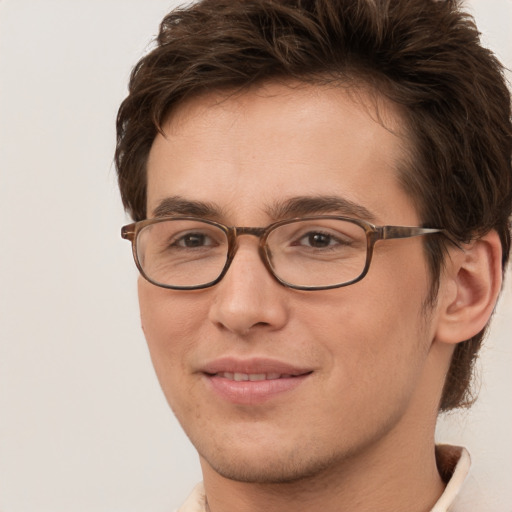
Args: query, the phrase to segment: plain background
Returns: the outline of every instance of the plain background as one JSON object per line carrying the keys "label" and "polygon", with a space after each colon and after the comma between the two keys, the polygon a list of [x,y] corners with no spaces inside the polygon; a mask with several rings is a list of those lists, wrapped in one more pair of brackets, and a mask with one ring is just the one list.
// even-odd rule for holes
{"label": "plain background", "polygon": [[[153,372],[139,324],[135,272],[128,243],[120,239],[119,228],[126,221],[118,195],[112,163],[115,139],[114,122],[118,105],[125,95],[130,69],[148,48],[163,15],[178,2],[155,0],[0,0],[0,508],[1,512],[170,511],[181,503],[200,476],[196,455],[168,409]],[[512,512],[512,419],[510,393],[512,386],[512,286],[507,283],[480,365],[480,399],[472,410],[441,419],[437,440],[467,445],[473,455],[475,480],[490,498],[485,512]],[[470,4],[488,45],[512,68],[512,0],[475,0]]]}

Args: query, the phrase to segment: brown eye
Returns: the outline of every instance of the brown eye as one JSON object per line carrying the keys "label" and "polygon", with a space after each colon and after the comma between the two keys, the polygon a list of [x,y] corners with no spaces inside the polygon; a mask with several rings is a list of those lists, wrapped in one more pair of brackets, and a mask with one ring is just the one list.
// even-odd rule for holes
{"label": "brown eye", "polygon": [[323,233],[311,233],[303,238],[307,238],[307,244],[312,247],[317,248],[324,248],[329,246],[332,242],[332,238],[330,235]]}
{"label": "brown eye", "polygon": [[209,246],[213,245],[213,240],[205,234],[201,233],[189,233],[182,236],[172,244],[180,247],[191,248],[195,248],[200,247]]}

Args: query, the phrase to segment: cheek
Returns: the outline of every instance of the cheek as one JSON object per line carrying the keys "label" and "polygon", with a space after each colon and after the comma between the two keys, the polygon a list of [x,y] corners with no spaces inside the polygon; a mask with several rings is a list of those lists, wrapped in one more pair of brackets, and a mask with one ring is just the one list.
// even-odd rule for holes
{"label": "cheek", "polygon": [[168,399],[168,390],[174,388],[173,378],[179,380],[177,376],[186,370],[185,362],[189,353],[194,350],[194,341],[197,337],[196,333],[201,324],[200,302],[182,292],[176,292],[157,287],[140,278],[138,284],[138,292],[142,327],[148,346],[153,365],[161,385]]}
{"label": "cheek", "polygon": [[374,425],[391,424],[405,412],[418,386],[428,354],[429,335],[423,328],[424,323],[417,311],[422,302],[421,295],[409,296],[407,301],[398,294],[393,297],[384,295],[375,287],[367,288],[362,286],[351,291],[350,300],[340,300],[337,309],[327,302],[311,310],[311,316],[324,321],[315,323],[316,340],[323,340],[328,355],[323,392],[317,405],[336,419],[333,426],[343,425],[350,431],[365,428],[371,429]]}
{"label": "cheek", "polygon": [[314,319],[309,326],[316,334],[317,339],[326,340],[333,372],[342,373],[347,383],[358,382],[373,393],[389,388],[390,380],[414,380],[420,371],[428,352],[432,336],[423,306],[429,290],[428,272],[420,259],[418,265],[393,265],[384,254],[377,254],[369,273],[362,281],[344,289],[334,290],[329,294],[318,295],[298,317]]}

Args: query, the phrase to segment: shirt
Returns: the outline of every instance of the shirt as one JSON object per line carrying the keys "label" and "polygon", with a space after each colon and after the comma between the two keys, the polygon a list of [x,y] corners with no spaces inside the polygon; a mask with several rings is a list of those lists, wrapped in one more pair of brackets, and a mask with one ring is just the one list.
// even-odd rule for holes
{"label": "shirt", "polygon": [[[465,481],[469,471],[471,462],[469,452],[464,448],[447,445],[440,445],[436,447],[436,460],[439,472],[446,485],[445,490],[430,512],[465,512],[465,507],[461,508],[463,497],[461,492]],[[203,484],[199,482],[180,509],[176,512],[206,512],[206,498]]]}

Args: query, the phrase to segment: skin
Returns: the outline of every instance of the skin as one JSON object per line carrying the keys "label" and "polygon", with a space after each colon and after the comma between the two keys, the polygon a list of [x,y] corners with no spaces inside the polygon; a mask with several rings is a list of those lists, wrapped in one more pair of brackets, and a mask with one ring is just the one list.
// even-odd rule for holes
{"label": "skin", "polygon": [[[458,296],[455,271],[443,273],[438,302],[431,310],[424,306],[431,285],[421,237],[378,242],[369,274],[360,282],[342,289],[309,292],[292,290],[277,284],[258,257],[256,237],[240,237],[239,250],[225,278],[213,288],[193,291],[166,290],[139,279],[140,316],[154,366],[167,400],[200,456],[209,506],[212,512],[274,510],[429,511],[444,489],[435,465],[433,436],[439,398],[453,348],[453,336],[441,329],[447,308]],[[404,161],[403,146],[408,142],[375,120],[372,102],[362,92],[356,97],[343,89],[310,86],[290,87],[285,84],[269,84],[230,97],[210,94],[180,105],[152,146],[148,162],[148,218],[162,213],[188,213],[186,201],[204,202],[214,209],[207,217],[235,226],[265,226],[276,220],[276,205],[295,197],[337,196],[365,208],[376,225],[421,225],[413,202],[399,186],[396,169]],[[295,387],[258,403],[235,404],[215,392],[204,372],[205,364],[226,357],[241,361],[270,358],[311,372]],[[381,104],[379,113],[388,125],[399,126],[399,116],[390,105]],[[166,198],[178,196],[185,201],[177,211],[161,207]],[[340,213],[325,210],[307,213]]]}

